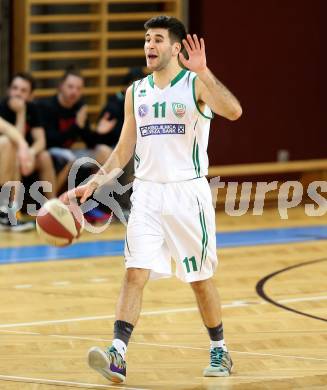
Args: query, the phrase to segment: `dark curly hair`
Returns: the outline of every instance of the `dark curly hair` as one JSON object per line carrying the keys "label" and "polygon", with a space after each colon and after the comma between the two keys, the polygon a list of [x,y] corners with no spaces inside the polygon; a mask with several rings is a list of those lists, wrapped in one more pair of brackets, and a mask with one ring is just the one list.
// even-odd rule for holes
{"label": "dark curly hair", "polygon": [[169,36],[172,42],[180,42],[183,48],[182,40],[186,38],[186,30],[184,24],[179,20],[173,17],[165,16],[163,15],[161,16],[154,17],[145,22],[144,27],[147,30],[151,28],[162,28],[168,30]]}

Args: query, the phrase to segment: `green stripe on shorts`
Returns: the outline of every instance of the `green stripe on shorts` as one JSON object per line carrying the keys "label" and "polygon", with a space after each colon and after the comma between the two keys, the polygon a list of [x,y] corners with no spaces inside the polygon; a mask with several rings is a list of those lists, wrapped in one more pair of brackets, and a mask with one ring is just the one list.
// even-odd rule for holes
{"label": "green stripe on shorts", "polygon": [[201,207],[198,199],[197,199],[199,210],[199,216],[202,232],[202,250],[201,257],[200,272],[205,259],[206,261],[207,254],[208,236],[205,219],[203,208]]}

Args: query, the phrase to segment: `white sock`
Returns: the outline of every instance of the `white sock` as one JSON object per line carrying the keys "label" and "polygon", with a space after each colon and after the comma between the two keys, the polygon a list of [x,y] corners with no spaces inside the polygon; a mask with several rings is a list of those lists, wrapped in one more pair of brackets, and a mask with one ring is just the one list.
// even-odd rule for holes
{"label": "white sock", "polygon": [[225,343],[224,339],[221,340],[217,341],[210,340],[210,349],[216,348],[218,348],[216,347],[221,348],[225,351],[227,351],[227,347]]}
{"label": "white sock", "polygon": [[114,339],[112,343],[112,344],[118,352],[122,357],[125,361],[125,355],[127,350],[127,346],[126,345],[122,340],[118,339]]}
{"label": "white sock", "polygon": [[13,211],[17,211],[18,209],[18,203],[15,201],[13,201],[10,207]]}

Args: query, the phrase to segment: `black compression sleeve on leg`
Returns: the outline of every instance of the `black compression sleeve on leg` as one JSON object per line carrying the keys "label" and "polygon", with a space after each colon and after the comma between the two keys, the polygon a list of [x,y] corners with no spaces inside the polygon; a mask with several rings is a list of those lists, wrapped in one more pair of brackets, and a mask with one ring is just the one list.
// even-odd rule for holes
{"label": "black compression sleeve on leg", "polygon": [[133,325],[127,322],[118,320],[114,322],[114,338],[122,340],[126,345],[127,347],[130,338],[133,331],[134,327]]}
{"label": "black compression sleeve on leg", "polygon": [[207,328],[210,339],[210,340],[215,341],[219,341],[224,339],[223,332],[223,325],[222,323],[215,327],[212,328],[206,327]]}

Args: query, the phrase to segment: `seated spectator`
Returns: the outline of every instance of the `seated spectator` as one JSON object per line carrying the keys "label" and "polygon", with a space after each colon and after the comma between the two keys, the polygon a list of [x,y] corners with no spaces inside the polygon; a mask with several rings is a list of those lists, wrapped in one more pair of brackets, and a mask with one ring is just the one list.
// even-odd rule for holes
{"label": "seated spectator", "polygon": [[96,131],[98,134],[98,142],[100,141],[104,144],[109,146],[113,149],[117,144],[119,139],[123,124],[124,120],[124,108],[125,94],[127,87],[135,81],[144,77],[145,76],[141,68],[132,68],[128,73],[124,79],[124,83],[126,86],[125,90],[117,93],[109,97],[108,101],[101,111],[97,124]]}
{"label": "seated spectator", "polygon": [[[87,107],[82,97],[84,85],[84,80],[78,71],[72,69],[68,69],[63,76],[58,87],[58,93],[52,97],[41,99],[37,101],[41,117],[41,121],[46,131],[47,146],[55,164],[57,170],[60,171],[65,167],[68,174],[69,168],[75,159],[84,156],[88,156],[96,159],[101,165],[105,162],[109,156],[111,151],[108,146],[97,144],[95,133],[91,131],[90,125],[88,120]],[[72,145],[81,139],[85,144],[88,149],[71,149]],[[59,184],[63,184],[62,179]]]}
{"label": "seated spectator", "polygon": [[[50,182],[52,186],[52,191],[44,194],[49,198],[54,197],[56,192],[55,187],[55,175],[50,155],[45,149],[45,136],[44,131],[40,124],[37,108],[31,100],[35,83],[32,77],[26,73],[18,73],[12,78],[7,95],[0,103],[0,115],[1,119],[0,126],[1,164],[0,181],[0,185],[5,186],[5,183],[12,180],[20,181],[22,176],[26,177],[37,171],[40,180]],[[2,205],[0,212],[0,228],[15,231],[23,231],[33,229],[35,224],[28,222],[24,222],[18,219],[16,224],[12,225],[10,222],[9,214],[15,212],[16,206],[17,190],[10,197],[11,203],[9,209],[6,205]]]}
{"label": "seated spectator", "polygon": [[[93,158],[101,165],[105,163],[111,153],[110,147],[97,142],[96,133],[91,130],[88,118],[87,107],[83,99],[84,79],[78,71],[70,67],[65,73],[62,78],[59,85],[57,94],[51,97],[38,100],[37,104],[40,112],[42,124],[46,130],[47,146],[52,157],[58,174],[57,179],[57,186],[59,190],[65,183],[71,166],[76,159],[82,157],[89,157]],[[73,144],[78,141],[83,141],[87,148],[72,149]],[[106,219],[108,215],[98,210],[94,212],[99,220]]]}

